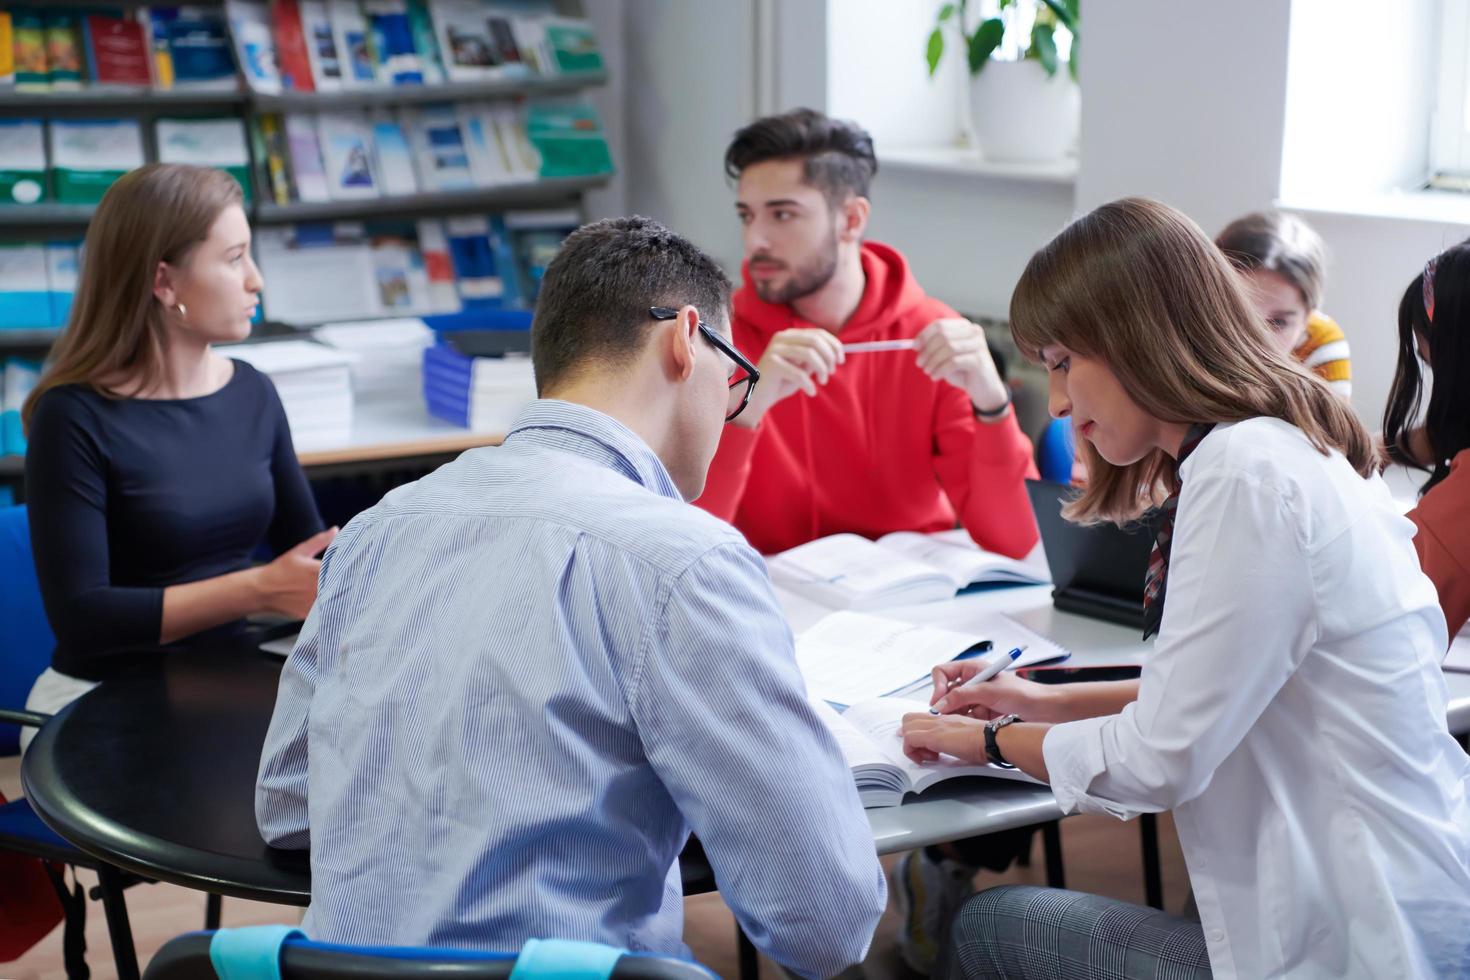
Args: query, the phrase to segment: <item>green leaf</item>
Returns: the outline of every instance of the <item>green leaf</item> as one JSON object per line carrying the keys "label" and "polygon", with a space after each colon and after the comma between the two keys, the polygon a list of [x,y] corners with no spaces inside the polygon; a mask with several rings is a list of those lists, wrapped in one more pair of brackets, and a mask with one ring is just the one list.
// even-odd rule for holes
{"label": "green leaf", "polygon": [[956,8],[955,3],[946,3],[940,9],[936,20],[941,23],[949,19],[955,14]]}
{"label": "green leaf", "polygon": [[[1077,0],[1041,0],[1041,2],[1054,14],[1059,22],[1075,33],[1077,21],[1075,13],[1075,7]],[[1070,5],[1073,9],[1068,9]]]}
{"label": "green leaf", "polygon": [[933,77],[944,51],[945,44],[942,29],[936,26],[928,38],[926,54],[929,76]]}
{"label": "green leaf", "polygon": [[1078,83],[1079,49],[1079,45],[1080,39],[1074,34],[1069,55],[1069,73],[1074,83]]}
{"label": "green leaf", "polygon": [[1054,76],[1059,68],[1058,55],[1054,35],[1054,29],[1049,25],[1037,23],[1032,30],[1031,51],[1039,61],[1049,77]]}
{"label": "green leaf", "polygon": [[973,36],[969,39],[968,54],[969,67],[971,75],[978,75],[990,58],[995,49],[1000,45],[1004,34],[1004,23],[998,18],[991,18],[981,23]]}

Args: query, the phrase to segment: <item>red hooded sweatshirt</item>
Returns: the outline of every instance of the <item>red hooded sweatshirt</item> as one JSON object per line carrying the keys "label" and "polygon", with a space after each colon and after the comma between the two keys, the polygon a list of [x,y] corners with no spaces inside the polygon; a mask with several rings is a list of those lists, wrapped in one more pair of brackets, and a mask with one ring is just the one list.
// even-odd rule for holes
{"label": "red hooded sweatshirt", "polygon": [[[850,354],[813,398],[798,392],[773,406],[756,429],[726,425],[699,506],[735,525],[761,554],[773,554],[829,534],[851,531],[872,539],[897,530],[936,532],[962,524],[981,547],[1013,557],[1025,556],[1039,538],[1023,479],[1036,476],[1031,447],[1012,415],[990,426],[975,419],[966,391],[931,379],[918,368],[912,351]],[[950,307],[925,295],[896,249],[868,241],[860,254],[867,283],[861,303],[839,334],[844,343],[912,338],[937,319],[958,316]],[[758,362],[773,335],[788,328],[813,326],[798,319],[789,306],[764,303],[747,284],[734,294],[733,341],[741,352]]]}

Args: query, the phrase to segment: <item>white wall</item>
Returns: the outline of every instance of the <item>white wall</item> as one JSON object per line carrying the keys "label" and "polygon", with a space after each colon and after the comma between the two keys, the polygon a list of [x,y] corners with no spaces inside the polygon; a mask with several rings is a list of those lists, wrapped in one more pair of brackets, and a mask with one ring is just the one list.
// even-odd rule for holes
{"label": "white wall", "polygon": [[1276,0],[1237,0],[1227,3],[1180,3],[1175,0],[1114,0],[1085,14],[1081,66],[1082,123],[1077,205],[1080,212],[1124,196],[1145,194],[1188,212],[1211,236],[1236,215],[1269,205],[1279,185],[1290,4]]}
{"label": "white wall", "polygon": [[925,58],[926,43],[942,0],[833,0],[829,6],[827,22],[827,112],[836,117],[860,120],[879,146],[935,146],[952,143],[959,137],[962,87],[966,78],[965,53],[953,30],[946,30],[946,49],[934,78],[929,78]]}
{"label": "white wall", "polygon": [[620,162],[627,175],[625,209],[660,221],[699,244],[732,271],[738,269],[741,252],[739,230],[733,211],[733,193],[722,176],[722,155],[734,131],[752,117],[755,97],[752,72],[754,15],[752,0],[633,0],[625,5],[625,148]]}

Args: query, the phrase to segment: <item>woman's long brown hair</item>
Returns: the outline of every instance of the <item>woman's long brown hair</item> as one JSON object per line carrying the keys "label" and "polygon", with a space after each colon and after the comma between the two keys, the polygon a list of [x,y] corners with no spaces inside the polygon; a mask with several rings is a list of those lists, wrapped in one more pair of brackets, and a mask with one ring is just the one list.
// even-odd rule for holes
{"label": "woman's long brown hair", "polygon": [[229,174],[213,168],[170,164],[150,164],[125,174],[111,186],[94,212],[85,238],[79,280],[68,324],[56,343],[42,377],[23,405],[22,417],[27,430],[38,400],[51,388],[68,384],[88,385],[107,394],[99,385],[103,379],[125,378],[133,391],[146,391],[156,384],[161,373],[165,309],[153,293],[157,264],[181,265],[209,232],[216,219],[229,206],[242,204],[241,188]]}
{"label": "woman's long brown hair", "polygon": [[[1132,198],[1105,204],[1070,225],[1031,259],[1011,297],[1010,328],[1021,351],[1034,361],[1049,344],[1058,344],[1077,354],[1101,360],[1116,375],[1129,397],[1150,416],[1171,423],[1229,423],[1257,417],[1279,418],[1299,428],[1319,451],[1339,450],[1365,478],[1376,469],[1376,456],[1370,435],[1346,401],[1294,360],[1275,351],[1232,266],[1196,224],[1179,212],[1151,200]],[[1089,442],[1081,441],[1089,481],[1065,514],[1080,523],[1135,520],[1177,486],[1176,461],[1157,448],[1132,465],[1117,467],[1103,459]]]}

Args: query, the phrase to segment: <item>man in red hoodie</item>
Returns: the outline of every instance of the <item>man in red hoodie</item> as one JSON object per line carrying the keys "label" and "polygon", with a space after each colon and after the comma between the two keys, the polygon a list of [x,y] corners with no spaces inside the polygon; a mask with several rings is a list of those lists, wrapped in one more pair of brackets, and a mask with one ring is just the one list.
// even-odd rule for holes
{"label": "man in red hoodie", "polygon": [[[854,124],[803,109],[758,120],[737,132],[725,155],[726,172],[738,181],[736,210],[744,229],[744,284],[733,297],[732,340],[758,364],[760,378],[743,413],[724,428],[699,506],[733,523],[759,552],[770,555],[831,533],[854,532],[872,538],[894,531],[941,531],[961,523],[980,546],[1015,558],[1029,553],[1039,536],[1023,480],[1036,476],[1031,445],[1016,423],[1010,399],[979,327],[924,293],[896,249],[863,239],[871,208],[867,190],[877,164],[870,135]],[[894,891],[903,920],[899,950],[912,968],[927,974],[954,914],[971,892],[978,867],[1001,871],[1031,846],[1031,827],[908,854],[896,868]],[[906,341],[908,349],[846,350],[847,345]]]}
{"label": "man in red hoodie", "polygon": [[[733,523],[762,554],[776,553],[825,535],[850,531],[872,538],[894,531],[941,531],[962,524],[981,547],[1016,558],[1030,552],[1039,537],[1023,481],[1035,474],[1030,443],[1016,424],[1008,389],[997,371],[980,328],[924,293],[896,249],[863,239],[871,209],[867,188],[877,166],[871,139],[860,127],[804,109],[755,121],[738,132],[725,155],[726,172],[738,181],[737,212],[744,228],[745,283],[734,296],[733,340],[758,363],[761,379],[745,412],[725,429],[699,506]],[[912,349],[846,350],[847,345],[911,341]]]}

